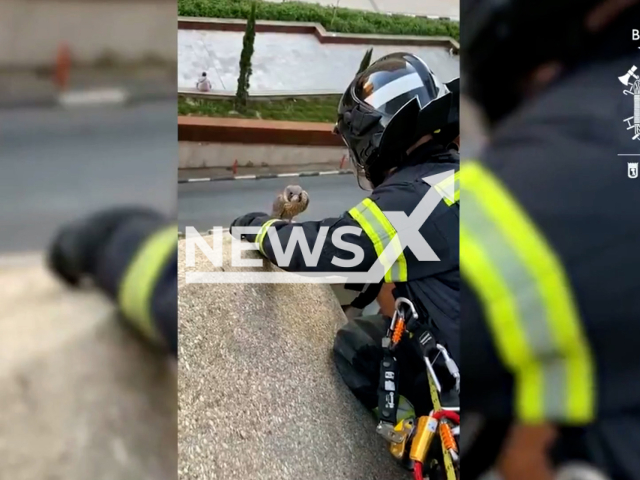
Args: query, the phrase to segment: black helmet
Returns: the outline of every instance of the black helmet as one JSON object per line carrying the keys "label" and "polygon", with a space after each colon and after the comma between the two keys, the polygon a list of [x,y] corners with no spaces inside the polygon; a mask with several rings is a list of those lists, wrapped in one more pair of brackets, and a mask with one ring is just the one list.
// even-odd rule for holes
{"label": "black helmet", "polygon": [[356,76],[343,95],[338,108],[338,120],[334,131],[341,135],[349,150],[352,163],[358,174],[359,185],[362,175],[375,186],[382,182],[385,173],[402,162],[408,149],[422,137],[432,133],[437,141],[445,145],[453,141],[459,134],[459,79],[444,85],[435,75],[425,62],[413,54],[400,52],[382,57]]}
{"label": "black helmet", "polygon": [[[537,67],[554,60],[570,66],[592,52],[600,37],[590,33],[585,25],[587,16],[602,0],[465,0],[461,4],[463,18],[468,19],[461,33],[463,91],[471,97],[483,110],[490,123],[494,124],[511,112],[519,105],[523,98],[520,87],[523,80]],[[628,45],[633,48],[632,41],[627,41]],[[609,31],[617,28],[612,25]],[[629,35],[625,27],[624,34]]]}

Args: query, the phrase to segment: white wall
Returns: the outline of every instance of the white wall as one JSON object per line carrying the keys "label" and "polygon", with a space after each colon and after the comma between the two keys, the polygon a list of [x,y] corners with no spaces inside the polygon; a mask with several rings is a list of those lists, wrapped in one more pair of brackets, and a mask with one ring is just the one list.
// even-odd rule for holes
{"label": "white wall", "polygon": [[267,166],[291,166],[294,172],[296,166],[326,164],[330,165],[337,169],[340,165],[341,159],[348,152],[342,147],[313,147],[307,146],[232,144],[179,142],[179,168],[183,169],[194,168],[230,167],[237,158],[239,166],[246,166],[248,162],[252,162],[254,167],[260,167],[263,163]]}
{"label": "white wall", "polygon": [[52,64],[60,42],[68,42],[75,60],[83,62],[92,62],[104,55],[109,50],[124,60],[137,60],[149,56],[175,61],[177,54],[177,36],[167,34],[177,30],[177,7],[175,1],[163,0],[133,0],[129,1],[107,0],[2,0],[0,4],[0,67],[34,67]]}

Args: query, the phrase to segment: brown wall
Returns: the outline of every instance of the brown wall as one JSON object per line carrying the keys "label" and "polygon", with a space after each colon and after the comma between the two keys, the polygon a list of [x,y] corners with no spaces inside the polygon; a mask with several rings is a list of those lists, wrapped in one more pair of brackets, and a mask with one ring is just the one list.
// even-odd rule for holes
{"label": "brown wall", "polygon": [[342,139],[332,133],[333,124],[240,119],[178,116],[178,140],[192,142],[258,144],[320,146],[343,146]]}

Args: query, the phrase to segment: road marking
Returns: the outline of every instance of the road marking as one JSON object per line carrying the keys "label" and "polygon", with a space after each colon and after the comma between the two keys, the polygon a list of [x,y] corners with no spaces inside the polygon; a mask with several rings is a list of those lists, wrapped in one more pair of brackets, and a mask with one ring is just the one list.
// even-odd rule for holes
{"label": "road marking", "polygon": [[283,174],[279,174],[278,177],[282,178],[287,177],[297,177],[301,174],[299,173],[287,173]]}
{"label": "road marking", "polygon": [[349,170],[333,170],[331,171],[315,171],[277,174],[255,175],[248,175],[224,177],[200,178],[178,179],[178,184],[201,182],[234,181],[232,180],[257,180],[292,177],[309,177],[334,175],[353,174],[353,171]]}
{"label": "road marking", "polygon": [[99,90],[77,91],[64,92],[59,97],[58,102],[64,107],[68,107],[87,106],[103,104],[122,104],[126,103],[128,96],[124,90],[118,89],[103,89]]}

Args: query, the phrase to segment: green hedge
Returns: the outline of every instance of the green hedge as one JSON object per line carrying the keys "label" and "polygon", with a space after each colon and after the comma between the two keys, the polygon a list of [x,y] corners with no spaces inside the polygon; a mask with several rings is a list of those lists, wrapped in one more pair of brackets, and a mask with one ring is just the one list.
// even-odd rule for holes
{"label": "green hedge", "polygon": [[[459,41],[459,22],[437,19],[417,18],[400,15],[389,16],[384,14],[342,8],[338,8],[334,18],[334,7],[328,7],[319,5],[296,2],[272,3],[259,1],[257,7],[257,19],[262,20],[292,21],[301,22],[314,22],[322,24],[328,31],[344,33],[431,36],[449,36]],[[218,18],[246,19],[249,15],[251,0],[178,0],[178,11],[180,16]]]}
{"label": "green hedge", "polygon": [[336,121],[338,104],[341,96],[313,99],[259,100],[249,100],[246,110],[241,113],[234,111],[234,100],[216,99],[199,99],[180,96],[178,100],[178,115],[195,116],[242,118],[260,118],[266,120],[277,120],[332,123]]}

